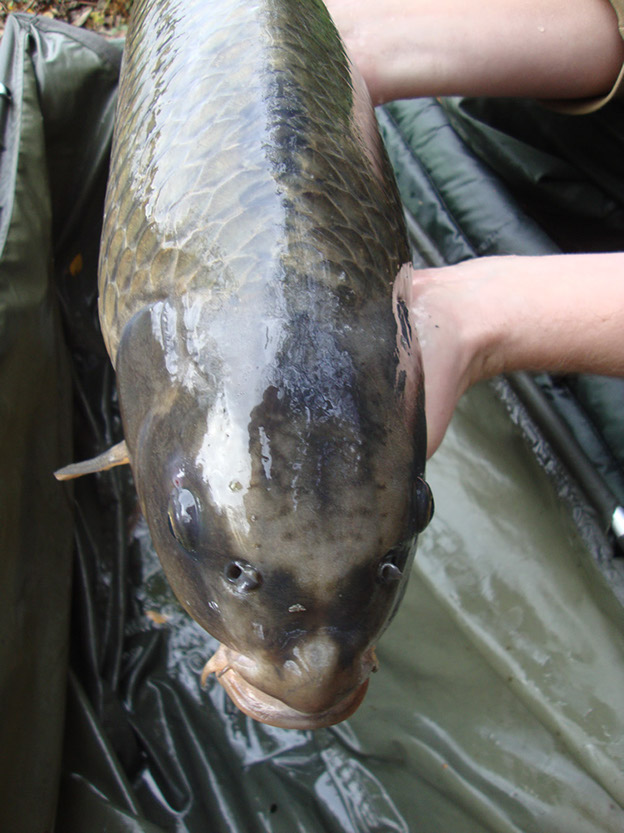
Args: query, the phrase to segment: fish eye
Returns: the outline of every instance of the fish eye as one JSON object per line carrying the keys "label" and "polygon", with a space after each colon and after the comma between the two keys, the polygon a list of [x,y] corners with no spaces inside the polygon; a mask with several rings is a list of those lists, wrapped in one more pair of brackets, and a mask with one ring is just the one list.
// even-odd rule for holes
{"label": "fish eye", "polygon": [[418,533],[422,532],[427,526],[433,517],[434,511],[434,499],[430,488],[427,482],[421,477],[417,477],[413,487],[413,513],[414,531]]}
{"label": "fish eye", "polygon": [[177,487],[171,492],[168,508],[168,524],[170,532],[182,547],[188,551],[195,552],[199,549],[201,528],[200,517],[200,506],[196,497],[189,489]]}
{"label": "fish eye", "polygon": [[230,562],[225,566],[224,573],[225,579],[237,590],[241,592],[247,592],[256,589],[262,582],[262,578],[260,572],[253,566],[245,562],[236,560]]}

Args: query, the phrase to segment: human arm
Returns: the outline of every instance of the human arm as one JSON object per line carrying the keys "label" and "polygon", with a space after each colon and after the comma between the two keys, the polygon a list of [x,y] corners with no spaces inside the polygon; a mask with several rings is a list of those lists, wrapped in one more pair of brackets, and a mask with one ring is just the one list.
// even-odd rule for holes
{"label": "human arm", "polygon": [[[611,90],[624,62],[624,42],[619,34],[617,16],[609,0],[484,0],[479,4],[451,0],[325,0],[350,53],[365,78],[375,103],[403,97],[447,95],[520,96],[554,99],[599,98]],[[450,267],[414,273],[413,317],[420,336],[424,363],[430,456],[439,445],[459,397],[472,383],[503,372],[516,370],[587,371],[624,376],[624,347],[619,336],[624,326],[624,254],[527,258],[485,258]]]}
{"label": "human arm", "polygon": [[422,351],[425,374],[425,394],[428,428],[428,457],[436,450],[443,437],[458,399],[471,384],[502,373],[520,370],[563,372],[590,372],[607,375],[624,375],[624,252],[608,254],[486,257],[447,267],[412,272],[410,308]]}
{"label": "human arm", "polygon": [[398,98],[447,95],[523,96],[550,99],[594,97],[608,92],[617,77],[624,60],[624,43],[619,35],[616,15],[608,0],[484,0],[478,3],[467,3],[463,0],[326,0],[328,7],[354,61],[364,76],[375,104]]}
{"label": "human arm", "polygon": [[[618,30],[618,18],[609,0],[483,0],[479,3],[449,0],[325,0],[352,57],[362,73],[375,103],[406,97],[448,95],[515,96],[561,99],[599,98],[610,91],[620,72],[624,61],[624,42]],[[472,383],[512,370],[582,371],[624,376],[624,254],[483,258],[455,266],[414,272],[412,314],[420,339],[424,362],[429,456],[438,448],[459,397]]]}

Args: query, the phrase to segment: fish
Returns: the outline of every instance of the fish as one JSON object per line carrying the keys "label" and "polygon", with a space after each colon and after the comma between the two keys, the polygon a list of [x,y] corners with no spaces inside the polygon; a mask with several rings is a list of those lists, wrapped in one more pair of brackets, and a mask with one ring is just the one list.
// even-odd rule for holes
{"label": "fish", "polygon": [[97,458],[56,472],[59,480],[129,462],[143,514],[169,583],[184,609],[221,644],[204,669],[202,682],[213,672],[238,707],[252,718],[283,728],[318,729],[344,720],[360,705],[377,662],[374,647],[395,614],[405,590],[418,537],[431,518],[434,500],[424,477],[426,442],[422,361],[409,314],[410,254],[400,197],[364,82],[349,58],[325,5],[317,0],[136,0],[124,52],[101,243],[98,284],[101,330],[116,376],[125,441]]}

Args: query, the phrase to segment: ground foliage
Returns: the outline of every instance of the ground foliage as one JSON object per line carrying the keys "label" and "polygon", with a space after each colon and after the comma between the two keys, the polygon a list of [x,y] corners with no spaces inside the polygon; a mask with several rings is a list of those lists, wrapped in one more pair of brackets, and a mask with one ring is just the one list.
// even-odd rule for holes
{"label": "ground foliage", "polygon": [[11,12],[21,12],[38,15],[63,21],[77,26],[113,36],[119,36],[125,33],[129,15],[133,0],[58,0],[58,2],[46,2],[46,0],[24,0],[20,3],[16,0],[0,0],[0,34],[4,29],[6,18]]}

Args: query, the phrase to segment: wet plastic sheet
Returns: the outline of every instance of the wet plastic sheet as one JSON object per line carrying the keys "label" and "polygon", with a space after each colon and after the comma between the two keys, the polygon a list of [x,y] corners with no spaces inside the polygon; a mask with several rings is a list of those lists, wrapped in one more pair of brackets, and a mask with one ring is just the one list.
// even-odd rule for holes
{"label": "wet plastic sheet", "polygon": [[[95,312],[95,270],[106,159],[120,47],[57,25],[20,16],[9,25],[0,50],[0,78],[13,97],[0,103],[5,151],[0,156],[0,312],[2,443],[2,663],[0,667],[2,791],[0,830],[51,830],[68,831],[355,831],[614,833],[624,828],[624,616],[598,558],[614,561],[594,515],[550,453],[519,403],[507,389],[478,386],[466,396],[427,474],[436,495],[437,516],[421,542],[406,599],[378,651],[381,668],[361,709],[346,724],[316,732],[285,731],[255,724],[234,709],[214,680],[202,692],[198,672],[215,643],[182,613],[164,580],[137,509],[129,474],[119,470],[78,481],[72,493],[51,479],[52,469],[69,459],[92,455],[120,437],[113,378],[99,338]],[[431,101],[397,105],[382,117],[411,219],[417,258],[444,263],[492,251],[551,252],[554,245],[537,223],[528,220],[500,177],[459,138],[441,103]],[[69,575],[73,559],[74,576],[70,619]]]}

